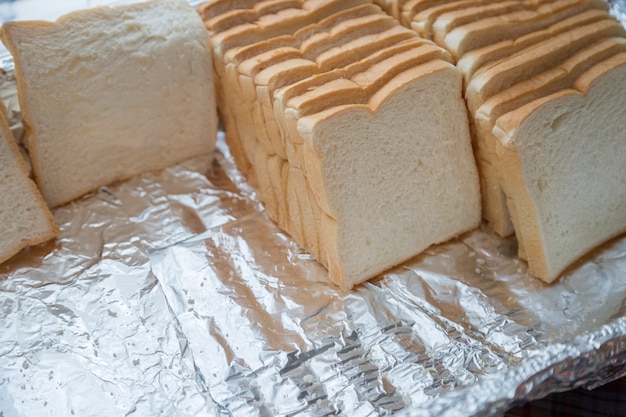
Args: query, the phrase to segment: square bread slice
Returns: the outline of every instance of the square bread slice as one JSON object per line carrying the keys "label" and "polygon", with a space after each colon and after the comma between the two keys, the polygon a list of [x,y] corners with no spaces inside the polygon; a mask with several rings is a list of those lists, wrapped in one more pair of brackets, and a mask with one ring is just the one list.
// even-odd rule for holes
{"label": "square bread slice", "polygon": [[597,246],[626,231],[626,54],[621,53],[598,64],[579,77],[572,88],[534,101],[498,118],[493,133],[498,137],[497,152],[501,160],[508,168],[504,173],[507,194],[513,199],[517,214],[519,231],[522,235],[530,272],[546,282],[552,282],[571,264]]}
{"label": "square bread slice", "polygon": [[78,11],[61,17],[55,22],[36,21],[7,23],[3,25],[0,36],[13,55],[20,101],[35,178],[48,205],[52,207],[61,205],[111,182],[125,179],[144,171],[161,169],[194,156],[214,151],[217,134],[217,120],[210,45],[207,31],[195,10],[185,0],[153,0],[146,2],[112,7],[102,7]]}
{"label": "square bread slice", "polygon": [[59,231],[52,215],[35,184],[29,177],[27,166],[10,130],[4,112],[0,112],[0,196],[0,230],[2,234],[0,241],[0,263],[6,261],[25,247],[45,242],[56,237]]}
{"label": "square bread slice", "polygon": [[445,241],[477,227],[480,222],[480,202],[478,178],[470,141],[466,112],[461,93],[461,75],[451,63],[437,59],[406,70],[396,76],[361,104],[348,104],[334,107],[300,118],[296,126],[304,144],[306,177],[316,199],[327,215],[322,218],[322,246],[327,253],[330,278],[343,288],[349,288],[414,256],[433,244]]}

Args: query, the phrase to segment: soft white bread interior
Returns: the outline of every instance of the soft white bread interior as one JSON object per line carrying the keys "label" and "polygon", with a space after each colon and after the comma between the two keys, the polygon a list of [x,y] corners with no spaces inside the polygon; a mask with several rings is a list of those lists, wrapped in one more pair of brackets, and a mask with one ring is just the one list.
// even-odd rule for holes
{"label": "soft white bread interior", "polygon": [[47,206],[35,184],[29,177],[26,165],[10,130],[4,112],[0,112],[0,231],[2,235],[0,242],[0,263],[5,261],[27,246],[38,244],[52,239],[58,235],[58,228]]}
{"label": "soft white bread interior", "polygon": [[573,87],[531,102],[498,118],[493,132],[499,139],[497,151],[502,161],[507,167],[504,177],[507,193],[514,201],[531,273],[548,282],[557,278],[562,271],[594,247],[626,231],[626,54],[620,53],[591,68],[577,79]]}
{"label": "soft white bread interior", "polygon": [[35,177],[45,199],[51,207],[60,205],[111,182],[127,178],[144,171],[160,169],[197,155],[211,153],[214,149],[217,132],[217,120],[210,46],[208,33],[195,10],[184,0],[152,0],[147,2],[77,11],[52,22],[37,21],[6,23],[0,32],[0,36],[14,57],[20,100]]}
{"label": "soft white bread interior", "polygon": [[299,119],[297,128],[304,141],[305,174],[317,201],[324,210],[322,244],[327,253],[330,275],[339,285],[348,288],[413,256],[433,244],[442,242],[477,227],[480,220],[479,186],[469,138],[465,108],[461,95],[461,76],[454,66],[445,61],[436,59],[401,72],[364,102],[337,106]]}

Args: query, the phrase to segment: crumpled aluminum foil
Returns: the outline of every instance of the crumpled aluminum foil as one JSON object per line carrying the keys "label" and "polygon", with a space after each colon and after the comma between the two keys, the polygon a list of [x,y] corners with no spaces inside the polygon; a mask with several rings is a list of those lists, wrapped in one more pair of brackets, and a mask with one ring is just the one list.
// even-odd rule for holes
{"label": "crumpled aluminum foil", "polygon": [[[25,250],[0,268],[0,417],[49,416],[275,416],[366,416],[396,414],[402,416],[499,416],[512,406],[558,391],[579,387],[591,388],[626,375],[626,235],[614,240],[589,255],[551,286],[529,276],[525,264],[517,259],[515,239],[500,239],[485,227],[436,247],[350,292],[343,292],[328,282],[326,271],[268,219],[253,190],[236,168],[221,136],[216,153],[106,187],[53,211],[62,233],[56,241]],[[14,83],[9,69],[2,84],[3,97],[10,97]],[[21,132],[16,102],[8,100],[16,134]]]}

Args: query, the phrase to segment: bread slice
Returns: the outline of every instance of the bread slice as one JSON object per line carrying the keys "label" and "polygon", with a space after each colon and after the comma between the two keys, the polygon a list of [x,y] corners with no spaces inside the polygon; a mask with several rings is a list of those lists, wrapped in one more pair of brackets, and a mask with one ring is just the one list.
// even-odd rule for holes
{"label": "bread slice", "polygon": [[502,192],[502,181],[493,143],[490,139],[490,127],[476,118],[477,109],[489,98],[518,83],[523,82],[544,71],[548,71],[586,47],[605,37],[623,35],[624,29],[613,19],[606,19],[581,27],[577,27],[524,49],[517,53],[481,68],[466,87],[465,96],[473,125],[475,151],[481,176],[484,217],[499,235],[506,236],[512,234],[514,230],[505,196]]}
{"label": "bread slice", "polygon": [[533,10],[516,11],[511,13],[487,18],[456,27],[446,34],[444,41],[445,46],[457,60],[467,52],[508,39],[514,39],[529,33],[545,28],[577,13],[582,10],[587,10],[591,8],[602,9],[607,9],[606,1],[602,0],[558,0],[540,6]]}
{"label": "bread slice", "polygon": [[[509,88],[493,96],[483,103],[474,114],[474,121],[475,151],[481,175],[483,206],[483,216],[490,220],[492,226],[497,230],[501,230],[503,222],[509,222],[507,208],[511,211],[511,220],[514,226],[517,222],[517,218],[514,212],[514,201],[507,201],[504,189],[502,170],[506,167],[500,165],[496,152],[497,139],[492,132],[496,119],[506,113],[514,110],[532,101],[571,87],[576,79],[593,66],[618,53],[626,51],[626,38],[608,38],[580,51],[559,65],[533,77],[516,84]],[[520,250],[520,258],[525,259],[525,251],[522,233],[517,233]]]}
{"label": "bread slice", "polygon": [[512,55],[527,47],[551,38],[571,29],[609,18],[608,12],[600,9],[587,10],[564,19],[544,29],[538,30],[514,39],[501,41],[481,48],[470,51],[463,55],[457,62],[457,66],[461,71],[467,84],[477,71],[488,64]]}
{"label": "bread slice", "polygon": [[531,273],[547,282],[553,281],[571,264],[598,245],[626,231],[626,171],[623,164],[626,159],[626,54],[618,54],[592,68],[580,77],[571,90],[564,90],[521,107],[498,118],[494,131],[499,140],[497,150],[499,157],[508,168],[505,174],[506,191],[514,200]]}
{"label": "bread slice", "polygon": [[[328,257],[330,278],[344,288],[349,288],[413,256],[431,245],[448,239],[476,227],[480,221],[479,185],[471,148],[465,108],[460,92],[461,76],[453,65],[443,60],[433,60],[398,74],[362,104],[349,104],[333,107],[301,118],[296,125],[304,143],[306,177],[318,202],[328,216],[323,217],[323,245]],[[401,116],[409,106],[414,117]]]}
{"label": "bread slice", "polygon": [[45,199],[51,207],[58,206],[111,182],[124,179],[144,171],[161,169],[191,157],[213,152],[217,133],[217,121],[212,76],[211,54],[207,32],[197,13],[183,0],[154,0],[146,2],[112,8],[104,7],[75,12],[62,17],[56,22],[37,21],[5,23],[0,32],[0,36],[13,55],[20,100],[35,177]]}
{"label": "bread slice", "polygon": [[29,178],[27,167],[10,130],[4,112],[0,112],[0,196],[0,229],[2,233],[2,239],[0,239],[0,263],[4,262],[13,256],[25,247],[45,242],[56,237],[59,231],[52,215],[34,182]]}

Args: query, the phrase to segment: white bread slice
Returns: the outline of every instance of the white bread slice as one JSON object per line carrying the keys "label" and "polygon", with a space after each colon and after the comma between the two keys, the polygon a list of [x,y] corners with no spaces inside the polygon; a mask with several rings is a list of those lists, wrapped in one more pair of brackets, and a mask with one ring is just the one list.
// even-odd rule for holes
{"label": "white bread slice", "polygon": [[[306,176],[320,205],[327,208],[331,223],[325,222],[322,236],[328,257],[330,278],[344,288],[349,288],[415,255],[432,244],[446,240],[476,227],[480,221],[480,204],[478,179],[472,153],[465,108],[461,94],[461,76],[453,65],[441,60],[434,60],[403,72],[394,78],[363,104],[351,104],[335,107],[301,118],[298,123],[306,154]],[[415,117],[404,117],[407,106]]]}
{"label": "white bread slice", "polygon": [[0,230],[2,234],[0,241],[0,263],[4,262],[13,256],[25,247],[45,242],[56,237],[59,231],[54,219],[34,182],[29,178],[27,167],[10,130],[4,112],[0,112],[0,196]]}
{"label": "white bread slice", "polygon": [[499,139],[497,153],[508,169],[505,173],[506,192],[514,201],[531,273],[547,282],[553,281],[571,264],[598,245],[626,231],[626,133],[626,54],[618,54],[592,68],[577,80],[572,90],[565,90],[532,102],[500,117],[493,131]]}
{"label": "white bread slice", "polygon": [[[501,223],[509,222],[507,209],[512,210],[510,215],[513,226],[518,222],[514,209],[513,202],[507,202],[504,190],[503,178],[501,171],[506,168],[500,165],[496,152],[497,138],[491,133],[496,120],[499,116],[540,98],[571,87],[574,81],[591,67],[608,58],[618,53],[626,51],[626,38],[608,38],[580,51],[556,67],[529,79],[521,82],[493,96],[480,106],[474,115],[474,122],[475,152],[481,176],[483,207],[483,215],[497,231],[502,229]],[[525,258],[524,242],[521,233],[517,233],[521,259]]]}
{"label": "white bread slice", "polygon": [[604,38],[620,36],[626,36],[626,32],[619,22],[614,19],[610,18],[588,24],[581,27],[577,27],[520,51],[512,56],[500,60],[481,68],[467,85],[465,95],[470,112],[472,113],[489,97],[518,82],[529,78],[553,67],[582,49]]}
{"label": "white bread slice", "polygon": [[591,9],[572,16],[562,20],[548,27],[511,40],[506,40],[467,52],[458,60],[456,65],[462,73],[467,84],[474,75],[478,69],[490,63],[514,54],[527,47],[553,37],[570,29],[608,18],[609,16],[606,10]]}
{"label": "white bread slice", "polygon": [[6,23],[0,32],[0,36],[14,57],[20,100],[35,177],[45,199],[51,207],[58,206],[110,182],[127,178],[144,171],[161,169],[191,157],[213,152],[217,133],[217,121],[212,76],[211,54],[207,32],[197,13],[183,0],[154,0],[146,2],[112,8],[104,7],[75,12],[62,17],[56,23],[39,21]]}
{"label": "white bread slice", "polygon": [[514,231],[514,226],[505,195],[502,191],[503,186],[498,163],[495,157],[493,141],[489,141],[491,135],[483,133],[488,128],[475,119],[477,109],[490,97],[511,86],[552,68],[578,51],[605,37],[612,36],[622,36],[625,30],[612,18],[569,30],[547,40],[531,46],[511,56],[500,60],[481,68],[466,87],[465,97],[471,116],[472,130],[474,134],[474,146],[481,176],[481,192],[483,200],[483,216],[494,230],[501,236],[511,235]]}
{"label": "white bread slice", "polygon": [[[325,99],[318,100],[317,107],[321,106],[328,107],[336,105],[336,102],[341,101],[351,103],[356,103],[363,99],[362,96],[367,94],[371,95],[371,90],[375,90],[388,79],[396,73],[400,72],[402,68],[397,64],[392,64],[393,59],[388,59],[377,64],[380,68],[374,65],[365,73],[357,74],[352,78],[355,80],[364,79],[361,86],[350,83],[351,90],[343,94],[330,87],[330,92],[333,97],[333,102]],[[406,59],[403,62],[404,68],[417,65],[419,63],[443,56],[447,56],[442,49],[430,43],[409,50],[413,56],[412,62]],[[301,231],[297,228],[303,227],[298,223],[303,223],[311,225],[316,223],[316,219],[307,219],[306,213],[302,213],[304,217],[300,220],[293,218],[288,220],[285,229],[289,231],[296,230],[297,232],[291,233],[295,236],[301,235],[305,237],[305,240],[314,241],[317,231],[305,229]],[[281,131],[277,126],[285,119],[274,115],[271,108],[266,108],[261,116],[265,121],[266,126],[268,121],[272,121],[277,127],[275,134],[280,135]],[[291,153],[288,158],[290,163],[297,169],[303,165],[303,157],[301,154],[295,155]],[[278,214],[293,211],[286,207],[281,207],[281,201],[286,202],[286,200],[279,200]],[[316,93],[323,89],[327,86],[326,85],[314,89]],[[377,80],[378,84],[372,82],[368,85],[363,85],[371,80]],[[398,54],[394,56],[395,61],[404,54]],[[383,76],[379,74],[384,70],[388,72]],[[330,73],[324,73],[330,79]],[[307,240],[308,235],[314,236]],[[316,249],[314,248],[310,250],[315,253]],[[339,71],[335,71],[334,74],[339,74]],[[332,81],[326,84],[332,85]],[[289,221],[295,222],[289,225]],[[378,56],[385,55],[378,53]],[[414,58],[419,55],[419,59]],[[259,130],[263,130],[261,125]],[[312,98],[313,102],[317,99]],[[345,71],[341,72],[345,75]],[[342,81],[336,79],[334,81]],[[279,225],[282,223],[278,221]]]}
{"label": "white bread slice", "polygon": [[472,50],[505,40],[518,38],[526,34],[539,30],[556,23],[583,10],[587,10],[591,8],[608,9],[606,2],[602,0],[556,0],[556,1],[541,5],[535,10],[518,11],[503,15],[491,17],[456,27],[446,34],[444,42],[445,46],[457,60],[466,53]]}

